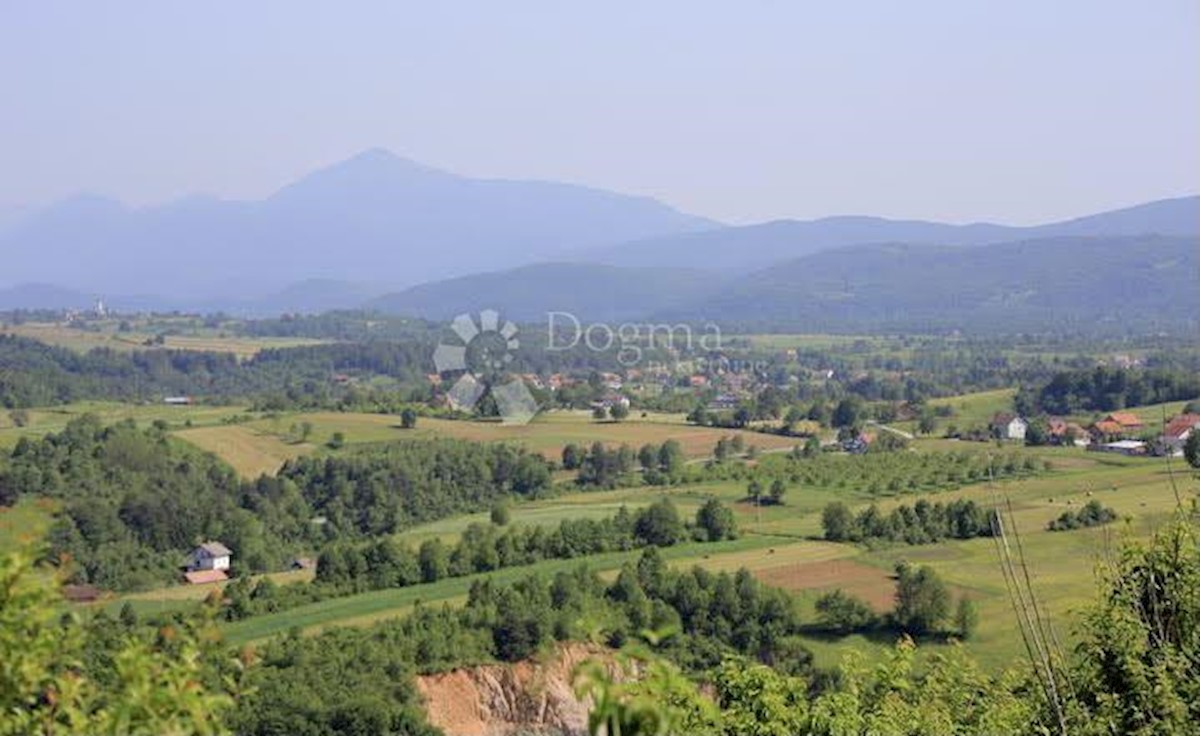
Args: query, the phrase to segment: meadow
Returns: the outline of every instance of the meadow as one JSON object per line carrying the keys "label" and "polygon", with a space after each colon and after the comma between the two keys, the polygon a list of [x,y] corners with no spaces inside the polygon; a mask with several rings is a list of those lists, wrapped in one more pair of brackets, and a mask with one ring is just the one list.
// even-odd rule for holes
{"label": "meadow", "polygon": [[[1011,503],[1035,590],[1063,638],[1071,639],[1071,618],[1093,599],[1098,585],[1095,575],[1122,539],[1144,537],[1167,518],[1177,504],[1163,461],[1102,456],[1063,449],[1051,460],[1055,470],[1045,475],[939,492],[903,493],[875,500],[860,492],[834,488],[806,488],[790,491],[783,506],[757,507],[746,499],[743,484],[727,482],[666,489],[632,489],[574,494],[515,506],[512,524],[553,524],[562,519],[607,516],[622,504],[636,507],[668,494],[689,515],[706,497],[715,496],[733,504],[743,537],[716,545],[683,545],[665,551],[675,566],[699,565],[714,570],[748,569],[765,582],[791,590],[808,613],[819,594],[839,588],[861,597],[881,612],[890,608],[894,587],[892,571],[898,561],[930,565],[941,574],[954,594],[975,600],[983,622],[967,647],[985,666],[1000,670],[1021,655],[1019,634],[991,539],[875,547],[822,541],[819,512],[829,500],[848,500],[855,509],[873,501],[883,510],[924,497],[971,498],[986,505]],[[251,641],[296,627],[309,632],[337,623],[362,624],[407,612],[416,601],[453,603],[464,595],[473,577],[340,598],[229,625],[226,632],[235,642]],[[806,640],[822,665],[836,664],[850,648],[875,656],[893,644],[889,635],[834,638],[815,632]],[[1046,524],[1067,509],[1077,508],[1093,497],[1116,510],[1122,520],[1110,526],[1066,532],[1047,532]],[[501,582],[534,571],[547,575],[585,562],[592,569],[611,572],[637,553],[617,553],[580,560],[554,560],[492,574]],[[473,514],[417,527],[399,536],[411,544],[435,536],[452,541],[469,523],[485,519]],[[1198,487],[1194,477],[1176,472],[1182,495],[1194,497]],[[1044,458],[1051,451],[1030,451]]]}

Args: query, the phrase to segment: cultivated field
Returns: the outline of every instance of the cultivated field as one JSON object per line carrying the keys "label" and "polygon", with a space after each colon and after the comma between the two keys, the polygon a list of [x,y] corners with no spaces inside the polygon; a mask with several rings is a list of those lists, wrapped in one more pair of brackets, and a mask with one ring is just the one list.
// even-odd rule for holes
{"label": "cultivated field", "polygon": [[242,359],[250,357],[265,349],[319,344],[324,341],[301,338],[245,337],[228,334],[219,330],[199,328],[184,324],[172,327],[164,336],[161,344],[153,343],[156,333],[143,330],[143,326],[135,324],[132,330],[121,333],[116,322],[89,323],[96,329],[82,329],[59,323],[27,323],[0,328],[0,334],[12,334],[36,339],[45,343],[83,352],[96,348],[107,348],[124,351],[158,349],[168,349],[231,353]]}
{"label": "cultivated field", "polygon": [[654,414],[645,418],[637,417],[621,422],[595,422],[587,412],[569,411],[553,411],[540,415],[531,423],[521,426],[509,426],[496,422],[464,421],[422,417],[413,430],[401,429],[399,417],[391,415],[329,412],[303,413],[256,421],[246,426],[282,435],[295,423],[309,422],[313,427],[312,444],[324,444],[337,432],[343,432],[347,443],[388,441],[409,438],[449,437],[484,442],[513,442],[557,460],[564,446],[573,443],[586,446],[598,441],[611,445],[627,444],[635,448],[647,443],[661,443],[671,438],[680,442],[686,455],[695,458],[709,456],[718,440],[724,437],[742,434],[747,445],[755,445],[763,450],[789,449],[802,441],[792,437],[785,437],[745,431],[697,427],[685,424],[681,415]]}

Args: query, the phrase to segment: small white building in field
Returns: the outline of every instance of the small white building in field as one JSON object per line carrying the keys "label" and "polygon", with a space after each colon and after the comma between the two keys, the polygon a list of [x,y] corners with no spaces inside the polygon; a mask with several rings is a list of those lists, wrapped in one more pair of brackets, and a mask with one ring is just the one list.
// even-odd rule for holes
{"label": "small white building in field", "polygon": [[1012,414],[1000,413],[993,418],[992,425],[993,432],[998,439],[1004,440],[1025,441],[1028,426],[1027,422],[1020,417]]}
{"label": "small white building in field", "polygon": [[189,571],[222,571],[229,570],[232,552],[222,542],[210,541],[199,545],[190,555],[187,567]]}

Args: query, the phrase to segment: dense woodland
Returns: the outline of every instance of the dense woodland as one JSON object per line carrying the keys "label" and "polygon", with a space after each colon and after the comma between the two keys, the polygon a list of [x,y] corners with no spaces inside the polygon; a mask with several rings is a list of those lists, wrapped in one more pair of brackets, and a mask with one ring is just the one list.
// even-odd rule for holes
{"label": "dense woodland", "polygon": [[455,513],[487,509],[500,498],[536,495],[548,487],[549,471],[544,459],[512,447],[451,440],[399,442],[333,457],[292,461],[275,477],[263,476],[253,482],[240,481],[229,467],[215,458],[169,438],[161,425],[139,430],[131,421],[107,427],[86,416],[39,440],[20,439],[6,462],[0,462],[0,503],[10,504],[23,494],[59,499],[63,509],[50,532],[50,558],[69,557],[76,579],[119,590],[153,587],[175,581],[186,554],[199,542],[217,538],[234,550],[238,571],[253,572],[282,569],[293,556],[333,540],[385,534]]}
{"label": "dense woodland", "polygon": [[1193,365],[1189,367],[1127,370],[1100,366],[1094,368],[1056,373],[1045,384],[1023,387],[1015,399],[1015,405],[1020,413],[1030,416],[1041,413],[1062,415],[1092,412],[1105,412],[1143,405],[1175,401],[1187,401],[1200,397],[1200,371]]}

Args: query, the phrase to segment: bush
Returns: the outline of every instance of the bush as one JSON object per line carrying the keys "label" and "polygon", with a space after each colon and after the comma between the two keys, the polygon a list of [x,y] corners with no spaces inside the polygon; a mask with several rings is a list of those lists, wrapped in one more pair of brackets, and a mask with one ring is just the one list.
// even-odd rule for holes
{"label": "bush", "polygon": [[878,622],[877,616],[865,602],[839,589],[819,596],[815,604],[821,627],[843,635],[873,628]]}
{"label": "bush", "polygon": [[1102,525],[1114,521],[1118,516],[1113,509],[1104,506],[1098,501],[1093,499],[1086,504],[1077,512],[1067,511],[1048,524],[1047,529],[1051,531],[1065,531]]}

